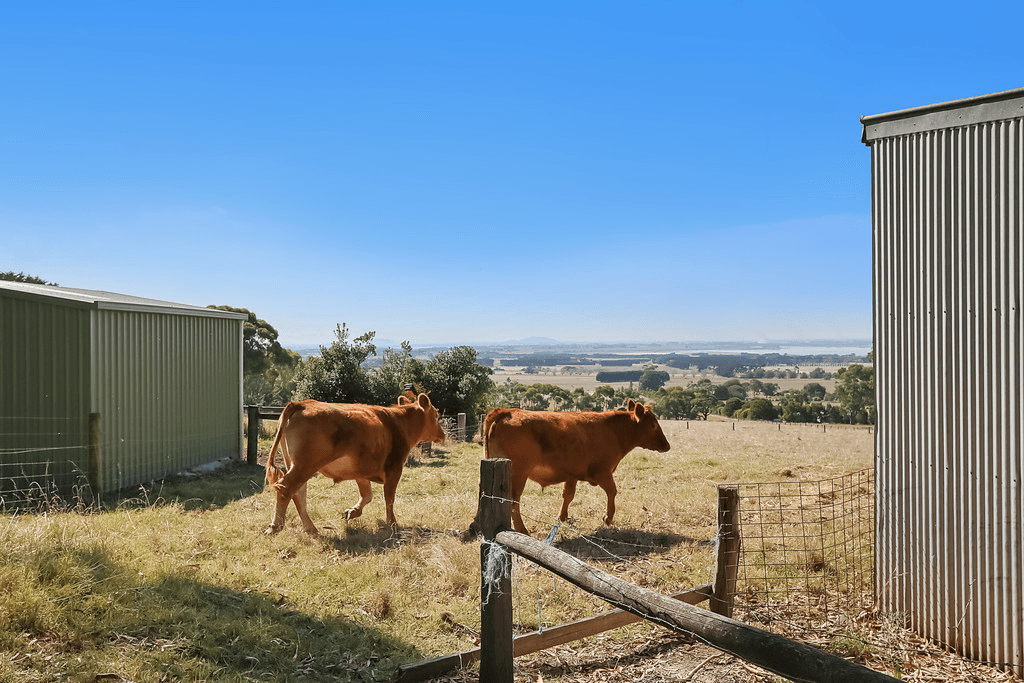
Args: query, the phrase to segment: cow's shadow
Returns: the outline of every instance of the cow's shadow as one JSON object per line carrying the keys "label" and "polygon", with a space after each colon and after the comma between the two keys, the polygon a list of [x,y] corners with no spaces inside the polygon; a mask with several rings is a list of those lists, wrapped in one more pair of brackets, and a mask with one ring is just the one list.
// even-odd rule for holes
{"label": "cow's shadow", "polygon": [[440,536],[458,537],[458,531],[441,531],[421,526],[405,526],[400,524],[395,527],[388,526],[382,519],[374,524],[347,524],[343,522],[337,526],[325,524],[320,527],[320,541],[328,548],[341,554],[374,554],[384,550],[391,550],[406,546],[426,545]]}
{"label": "cow's shadow", "polygon": [[429,454],[425,454],[419,453],[414,450],[405,464],[405,468],[441,468],[446,466],[449,462],[449,451],[435,447]]}
{"label": "cow's shadow", "polygon": [[554,546],[559,549],[581,559],[602,560],[613,560],[619,558],[631,558],[666,553],[679,546],[709,547],[714,545],[714,539],[700,539],[676,533],[613,527],[605,527],[588,534],[580,535],[555,541]]}

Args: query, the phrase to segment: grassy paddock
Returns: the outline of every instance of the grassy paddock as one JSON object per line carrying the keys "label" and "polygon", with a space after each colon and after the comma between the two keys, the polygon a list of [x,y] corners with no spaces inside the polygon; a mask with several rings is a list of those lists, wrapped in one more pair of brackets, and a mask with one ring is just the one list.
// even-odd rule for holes
{"label": "grassy paddock", "polygon": [[[355,483],[314,478],[309,487],[310,512],[323,534],[315,539],[303,534],[292,506],[285,529],[275,537],[262,534],[272,514],[273,495],[263,489],[262,471],[239,464],[203,478],[176,478],[138,489],[134,497],[83,513],[57,510],[0,516],[5,541],[0,550],[0,681],[143,681],[384,680],[402,663],[472,647],[479,624],[479,545],[461,539],[475,512],[481,447],[471,443],[435,447],[433,456],[406,468],[396,499],[397,531],[384,526],[381,487],[361,518],[346,523],[343,511],[357,499]],[[750,422],[663,422],[672,450],[663,454],[638,449],[623,461],[616,475],[619,491],[615,527],[603,527],[604,492],[582,485],[569,512],[576,518],[560,528],[556,544],[626,579],[667,593],[707,582],[712,559],[717,483],[823,478],[871,466],[872,438],[866,428],[784,425]],[[524,629],[565,622],[608,609],[602,603],[520,561],[516,563],[516,619]],[[560,486],[542,490],[531,482],[523,498],[523,515],[536,537],[547,533],[561,503]],[[631,638],[628,628],[615,637]]]}

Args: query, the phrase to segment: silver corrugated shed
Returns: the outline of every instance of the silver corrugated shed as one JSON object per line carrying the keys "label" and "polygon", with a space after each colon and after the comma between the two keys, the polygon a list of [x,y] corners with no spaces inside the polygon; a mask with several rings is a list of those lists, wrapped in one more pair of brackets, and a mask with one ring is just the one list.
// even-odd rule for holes
{"label": "silver corrugated shed", "polygon": [[883,610],[907,614],[914,630],[972,657],[1024,673],[1024,489],[1021,481],[1024,452],[1024,319],[1021,312],[1024,274],[1024,88],[986,96],[862,118],[863,140],[871,149],[875,360],[878,414],[876,445],[877,593]]}
{"label": "silver corrugated shed", "polygon": [[[102,492],[128,487],[171,473],[226,457],[242,456],[242,325],[246,315],[119,294],[0,281],[0,496],[16,499],[31,479],[59,490],[62,495],[74,495],[73,486],[86,484],[92,467],[92,484]],[[98,414],[99,448],[89,448],[89,414]]]}

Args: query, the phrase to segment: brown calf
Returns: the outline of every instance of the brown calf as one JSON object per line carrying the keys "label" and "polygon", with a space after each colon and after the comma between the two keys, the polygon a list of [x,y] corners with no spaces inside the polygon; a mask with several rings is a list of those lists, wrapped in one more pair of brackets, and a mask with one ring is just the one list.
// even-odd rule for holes
{"label": "brown calf", "polygon": [[[357,404],[334,404],[309,400],[289,403],[284,409],[266,467],[266,479],[277,491],[276,509],[267,533],[275,533],[283,527],[289,501],[293,501],[306,532],[316,535],[317,529],[308,516],[306,505],[307,481],[318,471],[333,481],[356,480],[360,496],[356,505],[345,512],[346,520],[361,516],[363,507],[372,500],[371,482],[383,483],[387,525],[396,525],[393,507],[396,489],[411,448],[420,441],[444,442],[445,435],[438,421],[438,413],[425,393],[413,399],[401,395],[398,405],[386,407]],[[280,444],[285,465],[283,472],[274,466],[274,457]]]}
{"label": "brown calf", "polygon": [[607,513],[603,521],[611,525],[615,510],[616,488],[612,474],[624,456],[636,447],[662,452],[669,451],[670,446],[651,407],[630,400],[625,411],[587,412],[556,412],[513,409],[494,409],[484,418],[485,458],[508,458],[511,462],[512,521],[516,531],[528,533],[520,513],[520,500],[527,481],[532,479],[543,487],[564,482],[563,499],[559,520],[568,520],[568,507],[575,495],[577,482],[583,481],[603,488],[607,494]]}

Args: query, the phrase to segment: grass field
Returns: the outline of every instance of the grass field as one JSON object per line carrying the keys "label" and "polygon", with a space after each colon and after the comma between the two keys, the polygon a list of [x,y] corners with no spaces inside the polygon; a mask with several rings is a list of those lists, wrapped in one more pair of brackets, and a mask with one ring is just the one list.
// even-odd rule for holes
{"label": "grass field", "polygon": [[[423,462],[411,462],[399,486],[395,509],[399,524],[395,531],[384,525],[380,488],[362,518],[346,523],[343,512],[358,497],[352,481],[335,485],[320,476],[310,481],[310,512],[323,533],[318,539],[305,536],[291,507],[286,528],[275,537],[262,534],[272,513],[273,495],[263,489],[263,471],[237,463],[214,475],[174,478],[139,489],[133,497],[84,514],[54,510],[0,516],[5,542],[0,551],[0,681],[127,681],[384,680],[402,663],[472,647],[479,622],[479,545],[461,538],[475,514],[481,446],[449,443]],[[556,544],[624,578],[669,593],[707,582],[712,561],[716,483],[794,478],[816,479],[871,466],[872,438],[865,428],[796,426],[726,421],[663,423],[673,449],[665,454],[636,450],[619,466],[616,525],[607,529],[600,521],[606,503],[602,490],[581,486],[570,511],[574,519],[560,528]],[[602,603],[517,562],[516,619],[524,630],[564,622],[608,609]],[[531,482],[523,498],[523,514],[536,537],[547,533],[561,503],[560,486],[542,490]]]}

